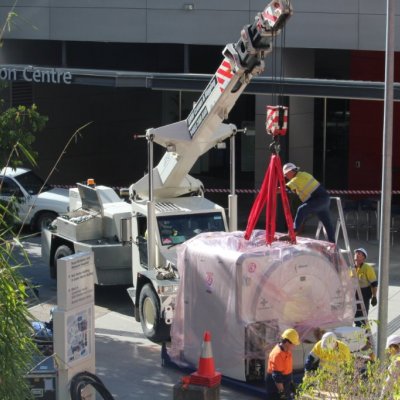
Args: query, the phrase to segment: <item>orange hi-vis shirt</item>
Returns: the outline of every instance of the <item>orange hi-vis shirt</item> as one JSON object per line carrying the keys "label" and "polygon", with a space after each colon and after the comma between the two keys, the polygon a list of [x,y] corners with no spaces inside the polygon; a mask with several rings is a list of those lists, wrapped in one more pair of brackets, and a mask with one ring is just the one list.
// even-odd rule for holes
{"label": "orange hi-vis shirt", "polygon": [[293,364],[292,353],[285,351],[277,344],[272,350],[269,356],[268,361],[267,373],[271,374],[274,372],[279,372],[285,375],[290,375],[293,371]]}

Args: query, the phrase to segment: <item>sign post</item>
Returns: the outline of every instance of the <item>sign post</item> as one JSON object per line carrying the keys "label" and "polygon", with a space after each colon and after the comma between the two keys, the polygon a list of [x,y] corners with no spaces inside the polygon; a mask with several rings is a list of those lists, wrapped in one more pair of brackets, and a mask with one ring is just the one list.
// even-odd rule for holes
{"label": "sign post", "polygon": [[[95,374],[95,345],[94,322],[94,281],[93,272],[94,268],[93,253],[80,253],[62,258],[57,261],[57,309],[53,312],[54,330],[54,349],[58,365],[58,400],[70,400],[69,389],[70,381],[77,373],[85,371]],[[85,394],[85,400],[96,399],[91,388]]]}

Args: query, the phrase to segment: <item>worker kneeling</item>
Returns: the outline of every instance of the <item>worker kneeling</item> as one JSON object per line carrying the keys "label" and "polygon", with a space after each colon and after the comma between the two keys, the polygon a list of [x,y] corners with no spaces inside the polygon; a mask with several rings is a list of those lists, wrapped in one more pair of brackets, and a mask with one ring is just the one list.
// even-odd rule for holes
{"label": "worker kneeling", "polygon": [[318,368],[322,368],[331,373],[337,372],[351,361],[351,355],[349,347],[344,343],[338,340],[336,334],[332,332],[326,332],[322,337],[314,346],[308,356],[305,363],[305,370],[306,374],[312,371],[316,371]]}
{"label": "worker kneeling", "polygon": [[292,352],[295,346],[299,345],[300,341],[298,333],[295,329],[290,328],[285,330],[282,334],[279,343],[275,345],[268,357],[268,362],[266,378],[266,388],[267,398],[270,400],[288,400],[293,398],[294,394],[293,371],[293,365]]}

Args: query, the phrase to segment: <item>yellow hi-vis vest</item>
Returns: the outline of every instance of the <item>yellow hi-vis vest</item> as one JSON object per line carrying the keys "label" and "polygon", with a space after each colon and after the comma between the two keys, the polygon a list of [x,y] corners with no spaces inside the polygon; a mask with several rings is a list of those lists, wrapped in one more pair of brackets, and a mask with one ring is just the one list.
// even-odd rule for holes
{"label": "yellow hi-vis vest", "polygon": [[308,200],[313,192],[320,186],[320,183],[310,174],[306,172],[300,171],[285,185],[292,191],[296,193],[299,197],[302,202],[304,202]]}
{"label": "yellow hi-vis vest", "polygon": [[366,288],[370,286],[372,285],[370,284],[377,281],[377,279],[376,274],[373,266],[367,263],[363,263],[360,267],[355,267],[355,271],[359,281],[360,288]]}
{"label": "yellow hi-vis vest", "polygon": [[334,372],[338,370],[351,360],[351,353],[349,347],[343,342],[338,340],[336,349],[331,350],[322,348],[322,342],[321,340],[315,344],[311,351],[311,353],[314,357],[320,361],[319,367]]}

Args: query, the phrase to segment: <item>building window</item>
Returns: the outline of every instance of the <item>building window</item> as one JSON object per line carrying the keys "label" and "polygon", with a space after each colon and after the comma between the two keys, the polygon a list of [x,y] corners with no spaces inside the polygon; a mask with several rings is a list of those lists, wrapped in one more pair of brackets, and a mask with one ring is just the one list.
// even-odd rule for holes
{"label": "building window", "polygon": [[[349,111],[349,101],[344,99],[315,99],[315,117],[314,140],[314,168],[315,176],[329,189],[347,189],[348,183],[348,151],[349,129],[350,112]],[[326,103],[326,130],[324,130],[324,119],[325,101]]]}

